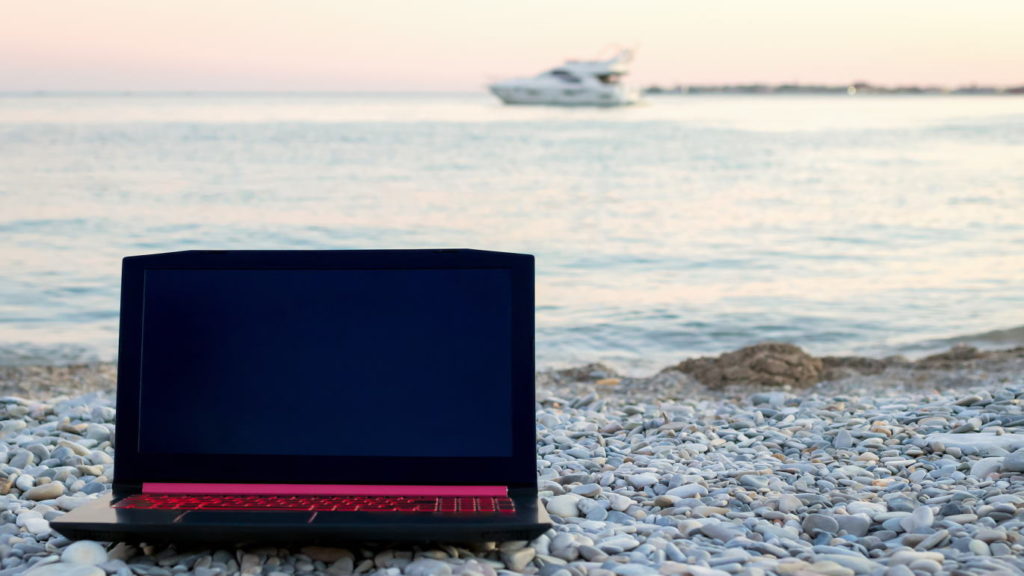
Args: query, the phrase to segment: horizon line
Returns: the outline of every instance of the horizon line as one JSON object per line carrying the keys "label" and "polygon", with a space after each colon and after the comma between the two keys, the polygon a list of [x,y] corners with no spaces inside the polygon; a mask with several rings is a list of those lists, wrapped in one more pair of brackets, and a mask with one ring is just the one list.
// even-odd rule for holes
{"label": "horizon line", "polygon": [[[141,94],[173,94],[177,95],[194,94],[212,95],[273,94],[287,95],[308,94],[434,94],[467,94],[486,93],[487,86],[483,85],[476,89],[398,88],[305,89],[232,89],[186,88],[152,89],[120,88],[74,89],[68,88],[0,89],[0,95],[118,95]],[[642,90],[657,89],[668,90],[682,88],[712,89],[718,88],[769,87],[821,87],[840,88],[856,86],[866,86],[888,90],[913,89],[944,91],[971,89],[984,89],[1005,90],[1024,87],[1024,79],[1017,83],[991,84],[974,82],[955,84],[920,83],[880,84],[864,80],[857,80],[844,83],[786,81],[776,82],[761,82],[757,81],[701,83],[657,82],[639,84],[635,85]]]}

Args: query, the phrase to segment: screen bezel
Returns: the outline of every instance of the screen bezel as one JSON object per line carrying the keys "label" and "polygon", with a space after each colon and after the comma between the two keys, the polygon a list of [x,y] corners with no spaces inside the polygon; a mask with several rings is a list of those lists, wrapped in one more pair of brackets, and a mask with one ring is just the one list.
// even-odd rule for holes
{"label": "screen bezel", "polygon": [[[123,259],[118,369],[115,483],[182,482],[345,484],[497,484],[513,486],[536,486],[534,402],[534,263],[531,255],[467,250],[383,250],[379,251],[193,251],[130,257]],[[144,308],[144,279],[146,270],[169,269],[238,269],[305,270],[362,269],[393,270],[416,269],[508,269],[511,280],[511,388],[512,456],[451,458],[304,456],[218,454],[149,454],[138,451],[141,387],[142,327]]]}

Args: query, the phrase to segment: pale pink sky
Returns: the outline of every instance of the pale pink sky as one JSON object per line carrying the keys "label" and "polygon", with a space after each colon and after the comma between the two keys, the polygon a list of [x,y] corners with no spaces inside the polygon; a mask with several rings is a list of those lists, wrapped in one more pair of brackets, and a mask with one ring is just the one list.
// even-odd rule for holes
{"label": "pale pink sky", "polygon": [[632,80],[639,84],[693,84],[761,82],[844,83],[859,79],[881,84],[1024,85],[1024,1],[872,0],[845,2],[814,0],[617,1],[593,0],[367,0],[175,0],[0,0],[0,90],[477,90],[493,78],[535,74],[570,57],[591,58],[613,43],[639,47]]}

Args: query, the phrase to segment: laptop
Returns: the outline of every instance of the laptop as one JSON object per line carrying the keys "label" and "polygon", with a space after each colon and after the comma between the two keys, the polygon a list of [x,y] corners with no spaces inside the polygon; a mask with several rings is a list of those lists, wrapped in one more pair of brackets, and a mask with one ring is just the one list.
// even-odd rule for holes
{"label": "laptop", "polygon": [[534,261],[531,255],[458,249],[450,250],[316,251],[191,251],[129,257],[123,259],[113,492],[50,522],[53,529],[70,538],[159,542],[314,544],[347,541],[490,541],[531,539],[550,528],[550,520],[537,497],[534,380]]}

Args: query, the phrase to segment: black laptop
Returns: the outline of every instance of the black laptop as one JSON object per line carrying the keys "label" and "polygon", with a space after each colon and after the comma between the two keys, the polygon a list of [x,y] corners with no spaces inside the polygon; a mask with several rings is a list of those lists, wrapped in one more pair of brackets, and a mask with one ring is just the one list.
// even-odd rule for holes
{"label": "black laptop", "polygon": [[462,250],[320,251],[192,251],[124,258],[123,265],[113,493],[52,521],[52,527],[66,537],[105,540],[304,544],[349,541],[488,541],[533,538],[551,527],[537,496],[534,408],[534,261],[531,255]]}

